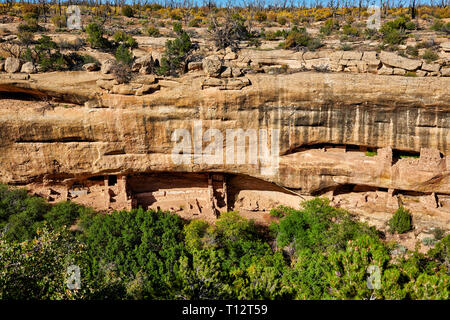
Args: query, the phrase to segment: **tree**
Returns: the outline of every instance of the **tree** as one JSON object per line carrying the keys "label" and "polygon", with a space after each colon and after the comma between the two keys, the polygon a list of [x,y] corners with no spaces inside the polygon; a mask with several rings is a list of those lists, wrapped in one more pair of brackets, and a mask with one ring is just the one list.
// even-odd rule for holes
{"label": "tree", "polygon": [[176,76],[184,72],[185,68],[184,62],[185,62],[193,47],[190,37],[185,31],[180,28],[179,29],[177,24],[174,24],[174,32],[176,29],[178,37],[174,40],[167,40],[165,44],[165,50],[161,59],[160,66],[157,72],[162,75],[167,75]]}
{"label": "tree", "polygon": [[215,44],[217,48],[222,49],[229,47],[234,51],[237,51],[239,47],[239,42],[245,40],[249,38],[250,34],[246,27],[245,27],[243,18],[238,14],[233,14],[228,10],[227,10],[224,23],[220,24],[215,16],[212,16],[210,20],[210,25],[208,31],[212,40]]}
{"label": "tree", "polygon": [[404,233],[411,230],[412,228],[412,218],[411,214],[408,210],[403,207],[400,207],[400,208],[396,210],[393,216],[389,221],[390,230],[392,233],[395,232],[400,233],[398,234]]}
{"label": "tree", "polygon": [[82,288],[79,290],[68,290],[67,283],[68,276],[67,271],[68,266],[73,265],[77,265],[84,268],[81,257],[83,249],[83,245],[75,241],[65,231],[55,232],[51,232],[44,228],[38,231],[36,238],[22,242],[10,242],[0,237],[0,299],[70,299],[86,297],[89,290],[89,285],[81,277]]}
{"label": "tree", "polygon": [[94,48],[105,48],[109,47],[109,41],[105,38],[103,37],[104,31],[102,26],[94,22],[92,22],[86,27],[86,31],[88,35],[87,39],[85,40]]}

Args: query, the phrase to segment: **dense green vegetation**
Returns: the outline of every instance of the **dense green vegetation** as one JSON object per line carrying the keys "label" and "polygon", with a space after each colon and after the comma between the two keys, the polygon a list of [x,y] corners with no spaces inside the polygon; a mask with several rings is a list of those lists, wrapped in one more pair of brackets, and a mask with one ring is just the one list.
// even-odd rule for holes
{"label": "dense green vegetation", "polygon": [[[25,190],[0,187],[0,298],[19,299],[234,299],[367,299],[371,297],[378,299],[449,299],[450,236],[442,237],[426,255],[416,251],[399,254],[397,244],[382,242],[378,231],[368,225],[355,221],[348,212],[331,207],[326,199],[318,198],[303,203],[303,210],[282,207],[272,209],[272,215],[280,217],[280,222],[272,224],[269,229],[260,227],[232,212],[222,214],[214,227],[201,220],[185,221],[178,216],[167,212],[145,211],[141,209],[102,214],[69,202],[51,206],[38,197],[29,197]],[[66,290],[66,270],[69,265],[78,265],[81,270],[81,290]],[[367,284],[369,266],[377,266],[381,286],[370,289]]]}

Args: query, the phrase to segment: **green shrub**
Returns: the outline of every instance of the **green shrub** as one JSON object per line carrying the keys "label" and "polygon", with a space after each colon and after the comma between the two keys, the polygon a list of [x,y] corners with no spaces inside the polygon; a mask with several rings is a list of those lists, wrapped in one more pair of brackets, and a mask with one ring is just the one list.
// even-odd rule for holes
{"label": "green shrub", "polygon": [[411,21],[407,22],[405,25],[405,29],[408,30],[413,30],[417,29],[417,27],[415,23]]}
{"label": "green shrub", "polygon": [[52,22],[56,28],[65,28],[66,26],[67,17],[64,15],[53,15],[51,19]]}
{"label": "green shrub", "polygon": [[266,12],[265,12],[262,10],[258,11],[257,11],[255,15],[255,20],[261,23],[262,22],[266,21],[267,20],[267,16]]}
{"label": "green shrub", "polygon": [[335,19],[329,18],[331,19],[326,20],[325,24],[320,28],[320,33],[321,33],[327,36],[331,34],[333,30],[338,30],[339,28],[339,22]]}
{"label": "green shrub", "polygon": [[428,49],[423,53],[422,58],[424,59],[429,63],[438,59],[439,58],[438,54],[433,51],[434,50]]}
{"label": "green shrub", "polygon": [[383,24],[380,30],[383,36],[383,42],[392,45],[397,45],[402,43],[405,37],[404,31],[409,30],[408,27],[412,27],[412,24],[406,24],[410,21],[408,17],[401,16],[392,21],[389,21]]}
{"label": "green shrub", "polygon": [[427,246],[433,246],[436,242],[436,240],[430,237],[427,237],[422,239],[422,243]]}
{"label": "green shrub", "polygon": [[410,71],[406,72],[404,76],[409,77],[417,77],[417,76],[416,72],[413,72]]}
{"label": "green shrub", "polygon": [[401,208],[397,209],[393,216],[389,221],[388,223],[390,228],[390,232],[396,232],[400,234],[404,233],[408,231],[412,230],[412,216],[409,210],[408,210],[403,207],[399,207]]}
{"label": "green shrub", "polygon": [[359,36],[359,30],[355,27],[349,24],[343,26],[343,34],[347,36],[351,36],[355,37]]}
{"label": "green shrub", "polygon": [[100,64],[98,60],[94,57],[90,55],[86,54],[81,56],[82,60],[83,65],[84,64],[93,63]]}
{"label": "green shrub", "polygon": [[124,44],[120,44],[117,48],[115,52],[115,57],[117,61],[127,65],[129,65],[132,63],[133,59],[133,55],[128,46]]}
{"label": "green shrub", "polygon": [[151,37],[160,37],[161,35],[161,34],[158,28],[151,26],[145,29],[145,34]]}
{"label": "green shrub", "polygon": [[[165,46],[165,50],[161,59],[160,66],[157,71],[159,75],[168,75],[177,76],[179,73],[185,71],[181,69],[183,63],[192,49],[192,44],[189,36],[186,32],[181,29],[181,31],[177,29],[180,35],[174,40],[167,40]],[[174,27],[175,30],[175,24]]]}
{"label": "green shrub", "polygon": [[285,49],[293,49],[298,50],[303,47],[305,47],[312,51],[323,46],[319,38],[313,38],[307,33],[305,28],[301,28],[293,27],[286,37],[286,41],[280,45]]}
{"label": "green shrub", "polygon": [[137,41],[129,34],[126,33],[122,31],[118,31],[114,33],[113,38],[115,42],[119,44],[123,44],[128,47],[131,48],[136,48],[138,45]]}
{"label": "green shrub", "polygon": [[353,48],[350,44],[346,43],[345,43],[343,44],[342,44],[340,49],[344,51],[349,51],[353,50]]}
{"label": "green shrub", "polygon": [[33,19],[29,19],[26,23],[21,23],[18,27],[18,31],[21,32],[35,32],[40,31],[43,29],[38,25],[37,20]]}
{"label": "green shrub", "polygon": [[33,42],[33,32],[25,31],[21,31],[17,34],[18,38],[23,45],[27,46]]}
{"label": "green shrub", "polygon": [[401,16],[392,21],[388,21],[382,25],[381,29],[379,30],[383,33],[384,33],[389,30],[403,30],[407,29],[406,25],[408,24],[406,23],[410,21],[409,17]]}
{"label": "green shrub", "polygon": [[383,34],[383,42],[387,44],[393,45],[397,45],[403,43],[404,40],[406,36],[405,36],[404,32],[394,29],[392,29]]}
{"label": "green shrub", "polygon": [[419,52],[417,47],[407,46],[406,51],[407,54],[414,57],[418,57],[419,53]]}
{"label": "green shrub", "polygon": [[128,5],[126,5],[122,7],[121,12],[123,16],[128,17],[132,17],[134,13],[132,7]]}
{"label": "green shrub", "polygon": [[182,17],[179,15],[173,12],[170,14],[170,18],[173,20],[180,21],[182,20]]}
{"label": "green shrub", "polygon": [[179,22],[175,22],[171,25],[173,26],[173,31],[178,35],[180,35],[182,31],[182,24]]}
{"label": "green shrub", "polygon": [[200,25],[202,21],[201,19],[191,19],[188,24],[188,27],[195,28],[201,27],[200,26]]}
{"label": "green shrub", "polygon": [[325,252],[327,249],[334,250],[345,248],[347,241],[363,234],[368,234],[372,236],[376,236],[373,230],[364,224],[353,221],[347,212],[331,207],[328,200],[324,198],[317,198],[303,203],[304,210],[295,210],[291,209],[288,214],[281,219],[278,227],[272,227],[277,234],[277,244],[281,247],[292,246],[297,250],[309,249],[318,252]]}
{"label": "green shrub", "polygon": [[24,60],[28,62],[34,62],[35,60],[35,56],[30,48],[27,48],[23,53],[22,51],[21,58]]}
{"label": "green shrub", "polygon": [[366,28],[363,33],[364,33],[366,39],[375,39],[377,36],[377,31],[374,29],[370,28]]}
{"label": "green shrub", "polygon": [[75,223],[78,218],[88,216],[93,214],[93,210],[79,205],[72,202],[66,201],[54,205],[43,217],[48,224],[50,226],[54,229],[59,229],[65,227],[71,227]]}
{"label": "green shrub", "polygon": [[372,157],[377,155],[377,152],[371,151],[367,151],[366,150],[365,155],[368,156]]}
{"label": "green shrub", "polygon": [[440,19],[436,19],[433,24],[430,28],[431,30],[445,32],[446,34],[450,34],[450,22],[445,23],[441,20]]}
{"label": "green shrub", "polygon": [[103,27],[95,22],[91,22],[86,28],[86,32],[88,36],[86,40],[93,48],[106,48],[110,46],[110,45],[109,41],[105,38],[103,37],[104,33]]}
{"label": "green shrub", "polygon": [[62,54],[60,53],[58,45],[48,36],[42,35],[40,39],[38,40],[38,44],[34,47],[37,55],[37,62],[40,67],[40,70],[44,72],[49,71],[55,71],[64,69],[66,66],[66,62]]}
{"label": "green shrub", "polygon": [[119,278],[113,291],[104,293],[100,290],[97,294],[127,297],[127,283],[132,282],[136,279],[136,275],[140,272],[146,276],[141,279],[143,283],[140,287],[142,298],[155,299],[155,298],[168,299],[176,297],[177,280],[176,276],[180,267],[180,258],[185,255],[185,250],[183,238],[183,221],[179,216],[167,213],[136,209],[128,212],[122,211],[104,215],[97,215],[93,218],[85,219],[83,225],[87,225],[82,238],[86,244],[87,258],[91,267],[83,271],[89,279],[95,279],[98,285],[107,284],[112,281],[115,277]]}
{"label": "green shrub", "polygon": [[277,22],[281,25],[285,25],[287,23],[287,19],[283,16],[279,16],[281,17],[278,17]]}
{"label": "green shrub", "polygon": [[445,234],[445,230],[441,228],[437,227],[435,228],[433,228],[432,233],[434,237],[434,239],[439,241],[439,240],[443,239],[443,238]]}

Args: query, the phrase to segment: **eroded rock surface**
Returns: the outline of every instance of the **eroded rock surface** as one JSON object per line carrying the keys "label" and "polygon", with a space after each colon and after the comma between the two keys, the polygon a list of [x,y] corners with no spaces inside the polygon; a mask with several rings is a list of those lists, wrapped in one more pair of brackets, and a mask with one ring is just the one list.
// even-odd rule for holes
{"label": "eroded rock surface", "polygon": [[[383,192],[376,200],[393,210],[400,204],[396,192],[413,192],[424,198],[418,202],[429,205],[433,193],[436,213],[450,211],[450,147],[449,78],[413,78],[365,74],[304,72],[286,75],[248,74],[248,85],[224,90],[223,85],[242,78],[218,79],[187,75],[179,79],[156,79],[152,76],[142,76],[138,88],[130,84],[120,90],[113,85],[107,89],[102,89],[109,80],[100,72],[71,72],[55,74],[33,74],[28,81],[4,76],[0,82],[0,93],[16,94],[17,103],[2,103],[0,110],[0,182],[12,184],[37,184],[52,199],[78,199],[81,203],[90,204],[102,199],[95,207],[103,210],[132,207],[143,203],[187,214],[212,217],[222,210],[238,207],[249,212],[262,210],[275,204],[277,197],[268,198],[261,193],[251,201],[245,198],[245,186],[233,193],[234,200],[224,200],[224,194],[237,186],[226,182],[235,177],[252,177],[278,186],[277,192],[287,192],[286,201],[300,201],[300,195],[312,195],[331,191],[334,204],[358,209],[371,204],[371,192]],[[201,174],[198,194],[191,197],[190,188],[180,186],[169,200],[170,186],[145,190],[157,180],[147,180],[149,175],[158,173]],[[233,149],[247,151],[244,161],[229,157],[227,130],[240,130]],[[339,190],[350,186],[362,186],[371,189],[349,199],[339,199]],[[182,137],[187,139],[186,158],[179,162],[174,151]],[[62,103],[37,107],[37,102],[23,103],[24,95],[40,100]],[[244,135],[257,142],[258,148],[251,150]],[[208,149],[210,143],[221,139],[224,144]],[[220,155],[213,162],[203,156]],[[147,89],[136,96],[136,89]],[[209,80],[219,84],[205,86]],[[176,198],[181,195],[184,202],[180,203]]]}

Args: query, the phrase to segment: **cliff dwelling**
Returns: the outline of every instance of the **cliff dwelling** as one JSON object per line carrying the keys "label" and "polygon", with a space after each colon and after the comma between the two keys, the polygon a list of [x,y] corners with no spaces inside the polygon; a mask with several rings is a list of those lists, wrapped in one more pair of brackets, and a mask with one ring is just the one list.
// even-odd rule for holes
{"label": "cliff dwelling", "polygon": [[[100,175],[80,178],[52,179],[26,185],[37,194],[45,197],[51,202],[70,200],[106,212],[125,209],[140,208],[175,212],[185,219],[202,219],[213,223],[221,213],[232,210],[239,211],[241,215],[262,224],[268,224],[275,219],[270,216],[270,210],[282,205],[300,209],[300,203],[315,196],[323,196],[328,198],[334,206],[357,212],[363,217],[376,224],[382,224],[388,214],[403,206],[414,212],[425,214],[422,218],[433,224],[449,225],[450,201],[450,192],[438,192],[414,190],[395,188],[396,179],[400,178],[408,183],[404,176],[413,173],[412,178],[420,187],[420,179],[447,171],[449,159],[436,150],[423,149],[418,157],[415,153],[383,148],[373,152],[371,147],[363,147],[327,144],[300,147],[286,157],[294,156],[306,166],[320,167],[317,163],[343,171],[344,167],[339,168],[342,162],[356,167],[352,171],[356,176],[343,179],[336,172],[331,184],[327,172],[322,172],[323,178],[313,173],[304,176],[299,188],[287,188],[249,175],[215,172],[205,173],[159,172]],[[380,179],[387,172],[392,175],[387,184]],[[281,173],[286,171],[285,158],[281,163]],[[290,167],[292,171],[292,161],[288,160]],[[306,193],[307,187],[311,192]]]}

